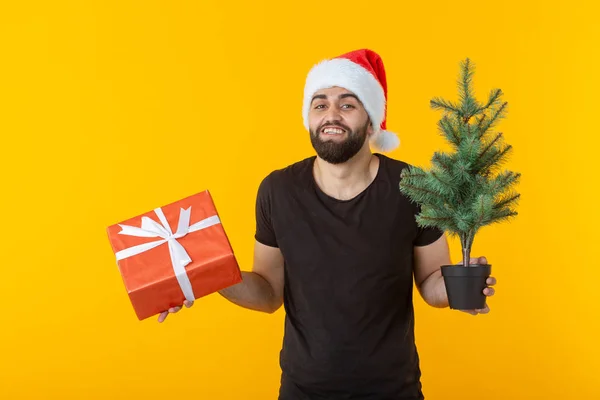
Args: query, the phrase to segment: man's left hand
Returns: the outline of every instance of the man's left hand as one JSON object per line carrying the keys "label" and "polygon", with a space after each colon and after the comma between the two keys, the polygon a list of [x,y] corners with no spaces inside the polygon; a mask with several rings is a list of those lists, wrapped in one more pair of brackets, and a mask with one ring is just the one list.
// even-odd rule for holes
{"label": "man's left hand", "polygon": [[[488,285],[483,291],[484,295],[488,297],[493,296],[495,292],[495,290],[492,286],[496,284],[496,278],[491,276],[487,278],[486,283]],[[472,315],[485,314],[489,313],[490,309],[486,302],[484,309],[464,310],[460,310],[467,313]],[[479,264],[483,265],[487,264],[487,259],[484,257],[474,257],[476,258],[471,258],[469,264]],[[462,262],[458,264],[462,264]]]}

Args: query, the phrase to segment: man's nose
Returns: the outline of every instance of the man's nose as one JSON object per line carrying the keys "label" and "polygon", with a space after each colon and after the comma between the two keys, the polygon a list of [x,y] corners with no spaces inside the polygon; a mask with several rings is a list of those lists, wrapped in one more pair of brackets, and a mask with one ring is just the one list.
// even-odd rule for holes
{"label": "man's nose", "polygon": [[338,121],[341,119],[341,115],[340,111],[338,107],[330,107],[326,114],[325,119],[327,121]]}

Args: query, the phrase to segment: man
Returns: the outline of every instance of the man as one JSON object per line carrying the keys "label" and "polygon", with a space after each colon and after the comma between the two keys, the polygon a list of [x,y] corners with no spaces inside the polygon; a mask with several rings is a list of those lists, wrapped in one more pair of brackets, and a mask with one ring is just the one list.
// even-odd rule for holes
{"label": "man", "polygon": [[[303,115],[316,155],[269,174],[260,184],[256,206],[256,236],[253,272],[243,272],[243,282],[219,292],[226,298],[242,307],[272,313],[284,305],[286,313],[284,342],[280,357],[282,372],[279,400],[319,399],[422,399],[419,360],[414,338],[413,281],[425,302],[434,307],[448,307],[448,300],[439,266],[450,263],[447,240],[442,230],[418,228],[414,219],[420,208],[399,192],[400,173],[408,164],[371,151],[371,146],[384,152],[399,146],[398,136],[386,130],[385,116],[387,89],[383,63],[377,54],[369,50],[358,50],[318,64],[309,72],[306,82]],[[468,311],[473,314],[489,312],[487,305],[485,309]],[[494,294],[493,287],[483,290],[488,297]],[[487,263],[484,257],[470,262]],[[489,278],[488,285],[495,285],[495,278]],[[163,321],[168,312],[158,318]],[[177,312],[181,306],[168,311]]]}

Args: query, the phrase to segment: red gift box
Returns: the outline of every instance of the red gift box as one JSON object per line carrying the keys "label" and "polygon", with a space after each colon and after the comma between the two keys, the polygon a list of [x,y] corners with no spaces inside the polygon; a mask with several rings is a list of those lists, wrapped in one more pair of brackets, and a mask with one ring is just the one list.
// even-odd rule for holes
{"label": "red gift box", "polygon": [[111,226],[107,228],[108,236],[126,289],[138,319],[142,320],[167,310],[171,307],[182,305],[185,299],[192,300],[202,297],[238,283],[242,281],[241,272],[209,191],[204,191]]}

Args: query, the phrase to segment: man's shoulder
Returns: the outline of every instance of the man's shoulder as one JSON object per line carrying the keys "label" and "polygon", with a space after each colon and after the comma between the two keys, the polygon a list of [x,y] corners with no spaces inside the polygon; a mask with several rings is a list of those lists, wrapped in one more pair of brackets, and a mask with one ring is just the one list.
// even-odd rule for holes
{"label": "man's shoulder", "polygon": [[384,167],[391,175],[399,178],[402,170],[413,165],[406,161],[405,160],[392,158],[386,155],[378,154],[381,162]]}
{"label": "man's shoulder", "polygon": [[312,167],[314,162],[315,156],[311,156],[293,163],[273,170],[264,177],[260,185],[261,187],[270,191],[287,191],[294,186],[302,186],[307,184],[312,174]]}
{"label": "man's shoulder", "polygon": [[288,165],[272,170],[264,179],[265,181],[269,181],[269,183],[276,184],[295,183],[304,180],[312,174],[312,168],[315,156],[311,156]]}

